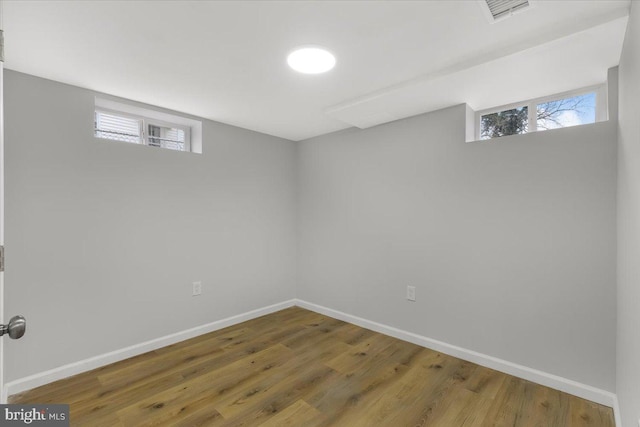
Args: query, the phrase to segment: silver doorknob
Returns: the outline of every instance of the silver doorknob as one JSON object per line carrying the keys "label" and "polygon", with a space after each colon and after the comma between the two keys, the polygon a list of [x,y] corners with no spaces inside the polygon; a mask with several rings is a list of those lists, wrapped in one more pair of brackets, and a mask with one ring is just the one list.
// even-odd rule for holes
{"label": "silver doorknob", "polygon": [[25,333],[26,329],[26,320],[22,315],[18,315],[11,318],[8,324],[4,325],[4,324],[0,325],[0,336],[8,334],[11,339],[18,339],[22,337]]}

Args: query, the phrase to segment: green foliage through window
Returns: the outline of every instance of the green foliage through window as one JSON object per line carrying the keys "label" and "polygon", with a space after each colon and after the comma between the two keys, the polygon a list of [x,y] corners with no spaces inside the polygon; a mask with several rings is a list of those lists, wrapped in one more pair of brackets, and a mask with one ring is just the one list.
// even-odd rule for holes
{"label": "green foliage through window", "polygon": [[509,135],[522,134],[528,132],[528,106],[521,107],[484,115],[481,118],[481,131],[480,135],[481,139],[489,139]]}

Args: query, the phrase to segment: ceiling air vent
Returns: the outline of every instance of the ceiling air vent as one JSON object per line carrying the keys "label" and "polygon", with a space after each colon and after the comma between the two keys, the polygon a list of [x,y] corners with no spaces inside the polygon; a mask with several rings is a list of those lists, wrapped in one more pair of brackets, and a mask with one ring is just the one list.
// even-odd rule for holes
{"label": "ceiling air vent", "polygon": [[488,14],[487,16],[490,17],[490,21],[493,22],[506,18],[517,12],[524,10],[531,6],[529,0],[481,0],[483,7]]}

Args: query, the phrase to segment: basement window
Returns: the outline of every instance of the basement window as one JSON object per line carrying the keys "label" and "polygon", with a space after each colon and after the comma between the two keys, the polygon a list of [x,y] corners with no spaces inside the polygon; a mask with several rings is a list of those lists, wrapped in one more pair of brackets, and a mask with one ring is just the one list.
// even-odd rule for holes
{"label": "basement window", "polygon": [[128,117],[117,113],[109,113],[101,111],[96,111],[94,125],[96,137],[100,138],[132,143],[142,143],[141,120],[132,117]]}
{"label": "basement window", "polygon": [[121,142],[144,145],[176,151],[202,153],[201,136],[201,122],[183,117],[104,99],[96,98],[96,106],[94,116],[94,136],[97,138]]}
{"label": "basement window", "polygon": [[529,128],[529,106],[525,105],[485,114],[480,116],[480,139],[488,139],[511,135],[522,134],[527,133]]}
{"label": "basement window", "polygon": [[95,127],[95,136],[99,138],[163,148],[178,151],[190,151],[189,128],[169,123],[161,123],[145,117],[139,117],[131,116],[118,112],[96,110],[94,123]]}
{"label": "basement window", "polygon": [[596,92],[589,92],[584,94],[541,102],[536,104],[536,129],[539,131],[592,123],[596,121]]}
{"label": "basement window", "polygon": [[575,126],[593,123],[607,119],[607,112],[605,86],[603,85],[531,100],[483,111],[476,113],[476,140],[486,140],[506,136]]}

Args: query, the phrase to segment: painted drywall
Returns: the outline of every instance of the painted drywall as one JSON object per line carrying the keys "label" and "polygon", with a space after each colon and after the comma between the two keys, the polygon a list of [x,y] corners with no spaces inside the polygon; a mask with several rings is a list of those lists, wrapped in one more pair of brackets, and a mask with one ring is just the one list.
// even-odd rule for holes
{"label": "painted drywall", "polygon": [[[94,92],[10,71],[6,73],[7,278],[6,303],[9,312],[27,315],[30,333],[6,347],[7,382],[295,297],[301,299],[611,391],[615,389],[615,123],[604,123],[479,143],[464,143],[467,106],[460,106],[364,130],[349,130],[295,144],[284,140],[204,120],[204,154],[196,155],[95,139],[92,132]],[[191,281],[203,280],[203,296],[191,297]],[[406,285],[417,286],[416,303],[404,299]]]}
{"label": "painted drywall", "polygon": [[[298,298],[367,319],[607,390],[615,390],[616,121],[465,144],[466,105],[462,105],[364,130],[348,130],[300,142],[298,153],[299,207],[299,259]],[[416,286],[416,303],[405,300],[406,286]]]}
{"label": "painted drywall", "polygon": [[640,118],[640,38],[640,5],[633,1],[619,69],[619,83],[620,91],[618,140],[619,144],[618,165],[618,270],[617,308],[618,312],[617,327],[617,390],[623,426],[635,427],[640,419]]}
{"label": "painted drywall", "polygon": [[[5,375],[9,381],[293,298],[295,294],[295,144],[289,141],[205,120],[203,124],[203,154],[182,153],[150,147],[100,140],[93,137],[94,92],[10,71],[5,76],[6,170],[6,236],[7,258],[5,305],[8,313],[26,315],[29,330],[23,339],[6,344]],[[191,282],[203,281],[202,296],[191,297]]]}

